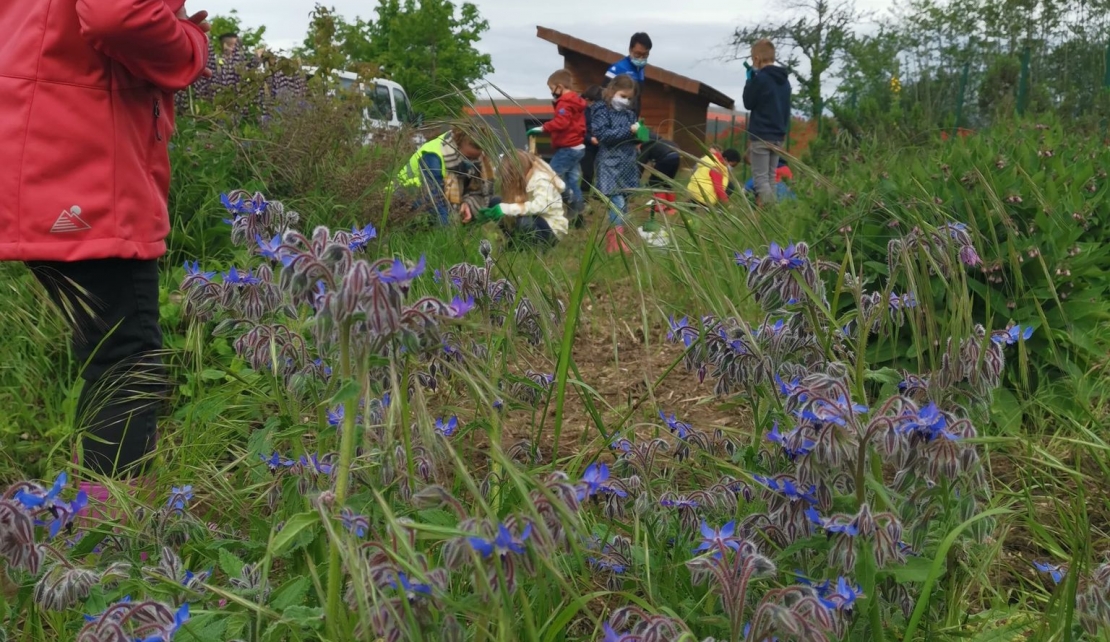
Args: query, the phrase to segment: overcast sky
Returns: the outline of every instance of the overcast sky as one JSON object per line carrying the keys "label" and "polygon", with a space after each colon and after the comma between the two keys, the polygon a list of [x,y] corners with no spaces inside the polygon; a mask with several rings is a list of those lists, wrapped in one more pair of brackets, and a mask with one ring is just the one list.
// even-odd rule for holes
{"label": "overcast sky", "polygon": [[[492,56],[495,73],[487,79],[514,98],[542,97],[547,95],[546,77],[563,63],[554,45],[536,38],[536,25],[549,27],[623,53],[627,51],[629,37],[636,31],[648,31],[654,42],[651,64],[700,80],[738,100],[744,83],[742,63],[722,61],[731,32],[738,24],[756,25],[780,4],[775,2],[738,2],[734,0],[560,0],[529,4],[520,0],[478,0],[474,1],[491,26],[479,48]],[[188,0],[189,10],[206,9],[215,15],[237,9],[246,26],[267,25],[267,41],[278,50],[299,44],[304,37],[314,0]],[[375,18],[373,0],[332,0],[325,3],[347,17]],[[892,5],[892,0],[856,0],[860,9],[883,10]]]}

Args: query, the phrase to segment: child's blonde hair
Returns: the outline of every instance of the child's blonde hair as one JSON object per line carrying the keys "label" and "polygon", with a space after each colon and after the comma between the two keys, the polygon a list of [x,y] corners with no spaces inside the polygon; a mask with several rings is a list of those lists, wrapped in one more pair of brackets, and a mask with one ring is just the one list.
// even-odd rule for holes
{"label": "child's blonde hair", "polygon": [[561,86],[569,90],[573,90],[574,78],[570,71],[563,69],[559,69],[550,75],[548,81],[548,85],[555,86]]}
{"label": "child's blonde hair", "polygon": [[635,95],[637,88],[637,83],[630,76],[624,75],[619,75],[612,79],[604,91],[603,96],[606,103],[611,103],[612,99],[618,92],[625,91],[630,91]]}
{"label": "child's blonde hair", "polygon": [[528,177],[535,164],[536,157],[531,153],[521,150],[513,150],[502,159],[498,167],[498,177],[500,181],[502,198],[507,203],[522,203],[528,200],[527,189]]}
{"label": "child's blonde hair", "polygon": [[769,63],[775,61],[776,52],[775,47],[771,40],[765,38],[758,41],[752,46],[751,52],[752,58],[758,58]]}

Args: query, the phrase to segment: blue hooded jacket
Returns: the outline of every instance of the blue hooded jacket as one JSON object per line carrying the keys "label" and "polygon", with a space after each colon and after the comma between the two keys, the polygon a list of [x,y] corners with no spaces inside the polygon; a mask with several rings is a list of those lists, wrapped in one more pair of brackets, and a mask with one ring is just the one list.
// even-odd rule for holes
{"label": "blue hooded jacket", "polygon": [[782,143],[786,138],[791,112],[791,88],[786,69],[776,66],[769,66],[755,72],[745,85],[743,93],[743,102],[746,109],[750,111],[748,126],[750,139],[772,143]]}

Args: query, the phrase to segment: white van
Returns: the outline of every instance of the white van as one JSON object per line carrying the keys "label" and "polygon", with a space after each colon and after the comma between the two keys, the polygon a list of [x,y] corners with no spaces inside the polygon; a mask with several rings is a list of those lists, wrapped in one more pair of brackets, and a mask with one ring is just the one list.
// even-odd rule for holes
{"label": "white van", "polygon": [[[413,112],[408,96],[403,87],[392,80],[380,79],[360,80],[357,74],[344,71],[332,71],[331,75],[343,90],[356,89],[370,99],[370,105],[364,110],[364,121],[367,127],[367,143],[372,142],[375,130],[386,129],[399,129],[406,125],[419,127],[422,122],[422,115]],[[427,141],[419,132],[413,138],[413,142],[420,145]],[[305,67],[304,70],[310,79],[318,70],[314,67]]]}

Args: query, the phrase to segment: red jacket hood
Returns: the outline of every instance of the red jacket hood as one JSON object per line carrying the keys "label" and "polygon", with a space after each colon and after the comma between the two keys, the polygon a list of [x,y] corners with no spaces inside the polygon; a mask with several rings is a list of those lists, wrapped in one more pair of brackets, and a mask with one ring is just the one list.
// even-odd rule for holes
{"label": "red jacket hood", "polygon": [[586,133],[585,101],[576,93],[566,89],[555,101],[554,109],[555,113],[554,118],[542,127],[551,137],[552,146],[556,149],[577,147],[584,144]]}
{"label": "red jacket hood", "polygon": [[555,107],[557,111],[561,107],[573,107],[578,110],[584,111],[587,105],[584,99],[576,92],[569,90],[565,90],[555,101]]}

